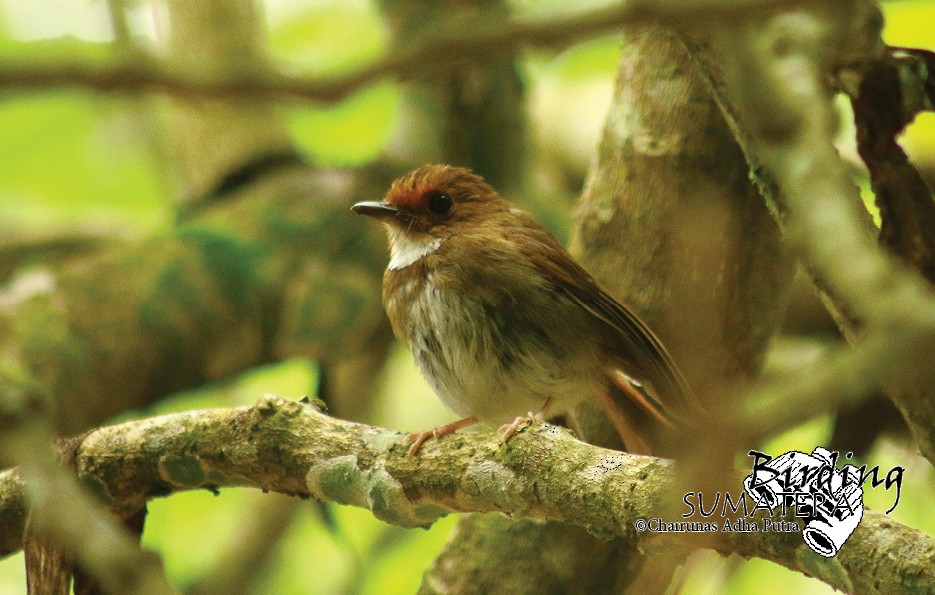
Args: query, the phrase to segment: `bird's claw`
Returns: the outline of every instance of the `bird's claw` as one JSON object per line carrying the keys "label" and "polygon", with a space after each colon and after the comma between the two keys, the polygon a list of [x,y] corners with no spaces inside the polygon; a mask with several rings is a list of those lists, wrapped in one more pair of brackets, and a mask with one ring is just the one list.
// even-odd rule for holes
{"label": "bird's claw", "polygon": [[408,452],[408,456],[416,456],[421,448],[422,444],[428,439],[432,437],[438,438],[437,433],[434,429],[420,432],[411,433],[406,436],[406,441],[414,441],[410,446]]}
{"label": "bird's claw", "polygon": [[502,425],[498,430],[502,435],[501,440],[504,444],[517,433],[523,426],[544,421],[544,412],[540,412],[535,414],[528,412],[526,416],[518,416],[511,423]]}
{"label": "bird's claw", "polygon": [[407,441],[414,441],[408,451],[408,456],[416,456],[419,452],[423,443],[430,438],[437,439],[441,437],[455,432],[463,428],[477,423],[477,418],[470,417],[439,426],[429,430],[419,432],[411,433],[406,436]]}

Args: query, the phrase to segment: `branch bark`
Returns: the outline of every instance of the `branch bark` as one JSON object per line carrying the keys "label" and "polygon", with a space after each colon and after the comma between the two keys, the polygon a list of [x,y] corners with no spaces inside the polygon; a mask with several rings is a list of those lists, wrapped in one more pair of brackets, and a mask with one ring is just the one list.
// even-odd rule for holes
{"label": "branch bark", "polygon": [[[636,520],[672,515],[672,504],[682,500],[674,491],[679,472],[669,461],[608,450],[576,441],[567,431],[542,423],[520,432],[505,446],[492,431],[467,432],[427,443],[419,457],[408,457],[401,433],[331,418],[308,405],[267,395],[253,407],[186,412],[101,428],[85,436],[75,452],[78,477],[115,511],[136,511],[150,498],[182,490],[242,486],[365,507],[382,520],[405,527],[420,527],[452,512],[502,512],[512,516],[569,523],[605,537],[617,536],[643,547],[662,547],[669,542],[764,558],[818,578],[847,592],[890,593],[908,588],[921,590],[935,586],[935,539],[872,511],[866,511],[860,525],[836,558],[823,558],[811,552],[796,533],[669,533],[659,536],[636,530]],[[8,553],[17,547],[22,527],[0,525],[0,551]],[[14,494],[23,488],[15,470],[0,474],[0,494]],[[0,500],[6,506],[18,507],[15,496]]]}
{"label": "branch bark", "polygon": [[645,27],[628,31],[613,102],[604,131],[599,160],[592,172],[578,211],[579,221],[571,247],[589,269],[644,318],[661,338],[704,403],[711,409],[731,406],[718,401],[745,387],[757,374],[768,342],[780,323],[793,270],[792,263],[777,228],[747,175],[746,163],[736,141],[677,34],[661,27]]}
{"label": "branch bark", "polygon": [[840,326],[853,345],[832,355],[814,375],[804,374],[790,380],[786,387],[772,386],[768,407],[744,413],[733,428],[779,426],[807,418],[812,412],[858,400],[876,390],[885,390],[901,409],[920,449],[935,464],[935,371],[930,362],[935,349],[935,294],[924,278],[875,244],[874,231],[858,193],[832,143],[830,123],[834,117],[827,71],[839,63],[879,58],[884,48],[878,37],[866,38],[866,28],[880,25],[872,18],[876,7],[861,3],[862,11],[844,14],[812,7],[793,10],[767,19],[716,31],[714,60],[701,48],[693,48],[694,54],[703,63],[724,111],[740,141],[752,171],[756,172],[785,236],[818,285],[826,291]]}
{"label": "branch bark", "polygon": [[[578,221],[571,248],[590,271],[645,320],[661,338],[702,401],[713,411],[733,409],[733,401],[756,376],[768,342],[781,320],[793,268],[777,228],[749,180],[743,155],[677,34],[658,25],[627,29],[612,105],[606,121],[598,159],[578,208]],[[725,462],[733,460],[735,443],[729,435],[707,432],[680,436],[685,442],[674,449],[688,459],[696,455]],[[656,575],[639,581],[638,589],[665,587],[670,578]],[[648,570],[663,563],[659,556],[646,560]],[[640,556],[633,551],[630,561]]]}

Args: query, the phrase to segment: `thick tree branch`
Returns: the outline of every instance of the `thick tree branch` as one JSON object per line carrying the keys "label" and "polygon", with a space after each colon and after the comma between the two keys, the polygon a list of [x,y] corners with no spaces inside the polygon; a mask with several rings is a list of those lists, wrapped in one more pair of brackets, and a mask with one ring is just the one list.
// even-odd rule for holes
{"label": "thick tree branch", "polygon": [[[682,499],[674,493],[677,471],[669,461],[608,450],[578,442],[567,431],[545,424],[525,430],[504,446],[493,433],[478,431],[427,443],[419,457],[408,457],[400,433],[330,418],[314,407],[268,395],[253,407],[186,412],[101,428],[89,434],[75,451],[79,478],[119,513],[138,509],[147,499],[181,490],[240,485],[369,508],[379,519],[406,527],[423,526],[451,512],[499,511],[515,516],[562,521],[608,537],[617,536],[645,545],[661,539],[635,529],[637,519],[676,516],[671,507]],[[836,558],[826,559],[811,552],[795,533],[670,533],[663,537],[691,546],[764,558],[819,578],[841,590],[874,593],[935,584],[935,539],[871,511],[865,511],[862,523]],[[23,506],[14,498],[21,482],[15,470],[0,474],[0,494],[14,494],[0,501],[13,509]],[[22,527],[0,526],[0,552],[15,550]],[[892,543],[902,543],[899,558],[893,559]]]}
{"label": "thick tree branch", "polygon": [[[889,47],[888,56],[881,61],[887,67],[893,67],[898,80],[886,82],[894,86],[887,92],[899,97],[899,104],[885,106],[892,118],[897,119],[905,123],[911,122],[919,112],[935,110],[935,52],[914,48]],[[860,93],[859,89],[845,89],[854,99]],[[873,77],[873,73],[867,73],[866,77]],[[880,68],[878,63],[870,68]],[[882,74],[877,71],[876,76]]]}
{"label": "thick tree branch", "polygon": [[[887,55],[870,65],[857,91],[852,97],[857,134],[857,149],[870,173],[872,187],[881,218],[880,244],[925,276],[930,282],[935,283],[935,202],[932,191],[897,142],[898,135],[915,116],[914,109],[903,109],[906,102],[913,106],[919,99],[905,97],[906,86],[900,84],[901,72],[907,60],[919,59],[916,65],[924,64],[919,56],[927,55],[935,68],[935,54],[919,51],[917,55],[908,53],[901,59]],[[935,78],[930,83],[932,97],[928,101],[935,101]]]}
{"label": "thick tree branch", "polygon": [[[60,229],[53,234],[37,233],[23,229],[11,229],[10,225],[4,231],[4,237],[0,241],[0,283],[4,282],[20,267],[27,263],[46,262],[60,262],[99,251],[106,246],[120,243],[119,235],[115,232],[107,235],[75,229]],[[19,278],[19,287],[10,289],[8,294],[0,298],[0,308],[4,305],[5,298],[10,298],[9,294],[16,294],[18,289],[22,292],[35,279],[27,276]]]}
{"label": "thick tree branch", "polygon": [[[640,315],[663,341],[701,401],[712,411],[734,411],[742,389],[757,376],[768,341],[780,323],[792,270],[791,259],[783,247],[778,229],[748,178],[744,157],[679,38],[667,27],[647,26],[626,29],[612,103],[606,119],[598,156],[577,209],[578,221],[572,241],[573,254],[615,295]],[[687,460],[700,453],[712,468],[728,469],[736,454],[733,436],[711,432],[679,436],[680,446],[669,448]],[[661,592],[671,579],[656,569],[664,562],[674,566],[676,556],[648,556],[642,567],[631,570],[633,592],[640,593],[651,587]],[[582,424],[589,442],[598,437],[587,432],[590,425],[586,415]],[[625,558],[631,567],[640,556],[635,551]],[[711,450],[698,450],[699,443],[711,446]],[[712,428],[693,418],[698,427]]]}
{"label": "thick tree branch", "polygon": [[[368,297],[347,301],[362,309],[344,319],[333,311],[347,304],[339,295],[348,276],[328,274],[337,268],[358,269],[341,256],[341,244],[321,228],[337,233],[344,226],[320,223],[331,215],[355,226],[343,200],[311,181],[320,175],[292,164],[235,188],[226,187],[226,205],[241,213],[227,221],[218,202],[191,213],[177,227],[149,240],[110,247],[93,256],[32,275],[38,282],[0,296],[0,344],[4,353],[0,376],[0,458],[20,466],[30,506],[30,542],[41,546],[27,551],[27,571],[59,586],[70,577],[49,577],[48,569],[65,569],[66,565],[45,563],[60,554],[73,554],[80,567],[111,592],[161,593],[170,590],[157,560],[149,560],[130,537],[80,492],[74,478],[57,466],[50,450],[54,431],[72,434],[128,408],[158,399],[173,390],[197,385],[293,351],[307,353],[308,341],[327,340],[316,313],[328,309],[327,324],[368,325],[357,345],[364,345],[385,318],[375,299],[376,261],[358,237],[349,252],[357,253],[365,271],[349,282]],[[201,196],[230,169],[289,140],[266,119],[262,108],[223,109],[215,101],[209,111],[214,127],[205,126],[206,118],[190,117],[182,126],[191,142],[183,143],[199,168],[188,168],[192,196]],[[186,12],[192,3],[178,3],[170,29],[179,54],[224,70],[232,59],[244,59],[243,45],[262,46],[262,24],[251,1],[202,3]],[[329,293],[308,289],[307,282],[322,282],[318,275],[328,279]],[[53,542],[62,548],[59,553],[41,551]],[[344,331],[331,336],[336,341],[349,340]],[[330,303],[316,309],[323,292]],[[234,347],[221,347],[227,339],[236,337]],[[309,230],[292,215],[313,223]],[[322,199],[311,209],[308,196]],[[300,329],[294,312],[302,311]],[[31,579],[30,592],[39,584]]]}
{"label": "thick tree branch", "polygon": [[[853,348],[834,353],[824,364],[783,385],[776,384],[764,391],[771,406],[747,412],[736,424],[737,431],[776,429],[807,418],[812,412],[858,400],[878,390],[885,390],[898,401],[920,447],[930,461],[935,461],[935,406],[931,394],[935,381],[930,357],[935,350],[935,294],[923,278],[877,246],[870,221],[858,193],[830,140],[834,114],[826,69],[841,59],[841,48],[853,42],[853,23],[840,24],[838,13],[825,13],[809,7],[738,28],[721,29],[717,31],[714,59],[701,47],[691,48],[707,72],[715,92],[784,233],[819,287],[825,289]],[[862,39],[865,60],[875,57],[883,44]]]}
{"label": "thick tree branch", "polygon": [[[16,392],[51,394],[60,433],[75,434],[127,409],[147,405],[170,393],[234,374],[253,366],[286,356],[331,354],[343,358],[360,352],[385,323],[379,300],[378,276],[385,242],[348,213],[347,206],[355,196],[376,194],[376,189],[355,188],[349,178],[295,168],[255,184],[232,200],[199,215],[158,236],[135,243],[125,243],[75,264],[34,274],[42,278],[19,293],[0,294],[0,345],[4,345],[4,365],[0,372],[0,404]],[[7,407],[25,411],[22,402],[11,398]]]}

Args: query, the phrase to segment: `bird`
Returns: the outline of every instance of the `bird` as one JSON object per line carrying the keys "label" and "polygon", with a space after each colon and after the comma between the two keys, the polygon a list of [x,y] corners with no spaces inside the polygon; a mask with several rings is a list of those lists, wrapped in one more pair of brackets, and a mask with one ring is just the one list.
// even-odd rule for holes
{"label": "bird", "polygon": [[678,428],[702,407],[662,342],[634,312],[616,300],[558,242],[526,212],[511,205],[479,175],[467,168],[429,163],[395,180],[381,201],[358,201],[351,210],[382,222],[388,234],[390,255],[383,279],[382,300],[394,334],[409,347],[417,367],[440,400],[462,418],[457,421],[408,435],[410,455],[417,455],[426,439],[442,437],[479,422],[499,426],[505,442],[526,424],[571,411],[579,402],[595,398],[603,407],[629,452],[651,455],[653,428]]}

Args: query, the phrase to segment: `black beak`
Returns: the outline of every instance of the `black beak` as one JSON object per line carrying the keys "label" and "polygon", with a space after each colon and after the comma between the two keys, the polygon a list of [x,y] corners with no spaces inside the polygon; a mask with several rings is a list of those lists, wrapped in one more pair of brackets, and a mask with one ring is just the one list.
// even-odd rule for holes
{"label": "black beak", "polygon": [[373,217],[381,220],[400,217],[404,215],[403,212],[386,202],[376,201],[362,201],[353,205],[350,209],[356,213]]}

